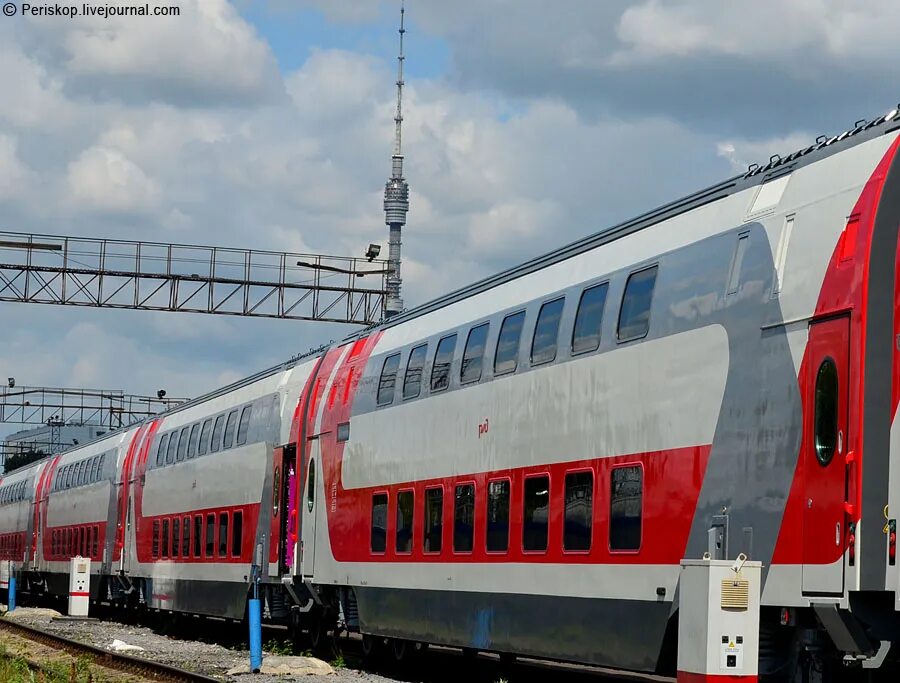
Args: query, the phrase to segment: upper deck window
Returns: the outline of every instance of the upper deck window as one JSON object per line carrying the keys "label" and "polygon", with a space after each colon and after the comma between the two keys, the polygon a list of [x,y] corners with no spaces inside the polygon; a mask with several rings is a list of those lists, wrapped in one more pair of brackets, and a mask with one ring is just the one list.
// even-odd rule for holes
{"label": "upper deck window", "polygon": [[403,399],[410,399],[419,396],[421,389],[422,375],[428,348],[428,344],[422,344],[412,349],[409,357],[404,379],[403,394]]}
{"label": "upper deck window", "polygon": [[600,343],[602,321],[609,285],[605,283],[585,289],[581,296],[575,320],[572,341],[572,354],[578,354],[596,350]]}
{"label": "upper deck window", "polygon": [[400,354],[398,353],[389,356],[385,359],[379,381],[377,396],[377,401],[378,405],[386,405],[392,403],[394,399],[397,372],[400,364]]}
{"label": "upper deck window", "polygon": [[241,412],[237,430],[236,445],[242,445],[247,442],[252,408],[252,406],[245,406]]}
{"label": "upper deck window", "polygon": [[619,317],[618,330],[618,341],[627,341],[644,337],[649,333],[651,306],[659,266],[653,266],[633,273],[629,277],[626,285]]}
{"label": "upper deck window", "polygon": [[564,297],[542,304],[535,328],[532,345],[531,356],[531,365],[536,365],[551,362],[556,358],[560,323],[565,301]]}
{"label": "upper deck window", "polygon": [[462,360],[460,378],[462,383],[476,382],[481,378],[482,372],[483,359],[489,328],[489,323],[484,323],[471,329],[468,336]]}
{"label": "upper deck window", "polygon": [[452,334],[440,340],[436,352],[431,377],[431,391],[434,392],[446,389],[449,385],[451,368],[457,340],[457,334]]}
{"label": "upper deck window", "polygon": [[494,361],[494,375],[514,372],[517,368],[521,337],[525,318],[525,312],[521,311],[507,316],[502,323],[497,343]]}

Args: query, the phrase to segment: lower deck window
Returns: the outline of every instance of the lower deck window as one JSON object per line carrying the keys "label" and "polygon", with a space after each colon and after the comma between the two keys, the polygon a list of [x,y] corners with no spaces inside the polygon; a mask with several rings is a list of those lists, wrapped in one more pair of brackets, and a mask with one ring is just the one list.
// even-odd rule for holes
{"label": "lower deck window", "polygon": [[639,465],[613,469],[611,475],[610,524],[609,546],[612,551],[635,551],[640,548],[642,535],[642,495],[643,483],[642,478],[643,470]]}
{"label": "lower deck window", "polygon": [[486,527],[486,547],[488,552],[504,552],[508,551],[509,528],[510,480],[489,481],[488,488]]}
{"label": "lower deck window", "polygon": [[190,557],[190,541],[191,519],[188,515],[183,518],[182,531],[183,535],[182,542],[182,557]]}
{"label": "lower deck window", "polygon": [[240,557],[241,555],[243,537],[242,520],[242,511],[235,511],[232,515],[232,528],[231,551],[232,557]]}
{"label": "lower deck window", "polygon": [[412,551],[413,539],[414,497],[414,492],[410,490],[398,492],[397,499],[396,534],[396,552],[401,553],[407,553]]}
{"label": "lower deck window", "polygon": [[564,541],[564,549],[570,551],[586,551],[591,549],[592,529],[592,515],[593,473],[589,471],[567,473],[565,480]]}
{"label": "lower deck window", "polygon": [[162,535],[161,554],[163,558],[167,558],[169,554],[170,528],[170,524],[168,519],[164,519],[162,525]]}
{"label": "lower deck window", "polygon": [[433,488],[425,490],[425,512],[424,535],[424,552],[439,553],[442,548],[442,538],[443,528],[442,523],[443,501],[443,489],[439,488]]}
{"label": "lower deck window", "polygon": [[229,515],[225,512],[219,514],[219,544],[218,553],[219,557],[225,557],[227,554],[228,530]]}
{"label": "lower deck window", "polygon": [[373,494],[372,500],[370,546],[372,553],[385,553],[386,545],[387,512],[388,510],[388,497],[386,493]]}
{"label": "lower deck window", "polygon": [[474,503],[475,493],[474,484],[463,484],[457,486],[455,491],[453,552],[471,552],[473,548],[474,510]]}
{"label": "lower deck window", "polygon": [[208,514],[206,521],[206,538],[205,557],[214,557],[215,545],[215,514]]}
{"label": "lower deck window", "polygon": [[196,515],[194,518],[194,527],[193,550],[194,557],[199,558],[202,556],[202,543],[203,521],[202,515]]}
{"label": "lower deck window", "polygon": [[549,476],[544,476],[529,477],[525,480],[524,493],[523,524],[523,550],[528,551],[546,551],[548,543],[549,489]]}
{"label": "lower deck window", "polygon": [[172,548],[172,557],[178,557],[179,553],[181,540],[180,537],[180,518],[175,518],[172,523],[173,527]]}

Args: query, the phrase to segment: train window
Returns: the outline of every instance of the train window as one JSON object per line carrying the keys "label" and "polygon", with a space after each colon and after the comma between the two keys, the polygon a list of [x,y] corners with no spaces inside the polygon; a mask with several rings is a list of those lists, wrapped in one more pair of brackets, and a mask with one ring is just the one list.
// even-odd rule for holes
{"label": "train window", "polygon": [[453,334],[443,338],[439,342],[436,352],[432,369],[430,387],[432,392],[444,390],[449,386],[450,372],[457,340],[457,335]]}
{"label": "train window", "polygon": [[486,525],[486,547],[488,552],[504,552],[508,551],[509,525],[510,487],[510,481],[505,479],[488,482],[488,491]]}
{"label": "train window", "polygon": [[617,336],[619,341],[627,341],[645,337],[649,331],[651,308],[652,300],[659,266],[654,266],[632,273],[628,278],[623,296],[619,317]]}
{"label": "train window", "polygon": [[224,433],[223,446],[223,450],[231,448],[233,444],[238,414],[238,410],[233,410],[228,415]]}
{"label": "train window", "polygon": [[643,471],[640,466],[629,466],[613,469],[611,473],[610,526],[609,546],[612,551],[635,551],[640,548],[642,532],[642,505]]}
{"label": "train window", "polygon": [[169,433],[162,435],[158,443],[158,446],[156,458],[156,466],[162,466],[164,462],[167,446],[169,435]]}
{"label": "train window", "polygon": [[78,466],[78,485],[81,486],[87,483],[87,477],[89,462],[88,460],[82,460]]}
{"label": "train window", "polygon": [[207,515],[206,522],[206,539],[205,556],[209,558],[214,557],[215,543],[215,514],[211,513]]}
{"label": "train window", "polygon": [[242,549],[243,541],[242,516],[242,511],[234,511],[232,517],[232,529],[231,552],[231,557],[240,557]]}
{"label": "train window", "polygon": [[175,462],[176,458],[179,436],[177,431],[170,432],[170,437],[166,455],[166,464],[171,464]]}
{"label": "train window", "polygon": [[549,489],[550,482],[547,475],[525,478],[524,491],[523,520],[523,550],[528,551],[546,551],[548,543]]}
{"label": "train window", "polygon": [[395,542],[396,552],[401,553],[408,553],[412,551],[413,540],[414,510],[414,493],[411,489],[404,491],[400,491],[397,495],[396,534]]}
{"label": "train window", "polygon": [[200,437],[200,441],[198,445],[198,455],[205,455],[209,449],[210,433],[212,429],[212,417],[203,422]]}
{"label": "train window", "polygon": [[350,422],[342,422],[337,425],[336,438],[337,442],[345,442],[349,440],[350,434]]}
{"label": "train window", "polygon": [[497,343],[494,361],[494,375],[514,372],[517,368],[521,337],[526,313],[522,311],[506,316],[502,323]]}
{"label": "train window", "polygon": [[59,490],[61,483],[62,474],[62,470],[57,470],[54,481],[53,489],[54,491]]}
{"label": "train window", "polygon": [[394,354],[387,357],[384,361],[378,387],[377,396],[377,405],[387,405],[393,402],[395,393],[396,377],[400,362],[400,354]]}
{"label": "train window", "polygon": [[815,391],[814,427],[814,440],[817,459],[822,466],[827,466],[833,458],[838,441],[838,377],[837,368],[833,359],[828,357],[821,364],[817,372]]}
{"label": "train window", "polygon": [[489,323],[485,323],[471,329],[468,335],[461,365],[460,376],[461,383],[475,382],[481,379],[484,353],[489,329]]}
{"label": "train window", "polygon": [[403,399],[409,399],[414,398],[419,396],[421,389],[422,375],[427,355],[428,344],[422,344],[412,349],[410,353],[404,377],[403,392]]}
{"label": "train window", "polygon": [[608,290],[608,282],[585,289],[581,296],[574,324],[572,342],[572,353],[575,354],[593,351],[599,347],[602,321]]}
{"label": "train window", "polygon": [[454,552],[471,552],[473,548],[475,485],[470,483],[457,485],[455,491],[453,548]]}
{"label": "train window", "polygon": [[203,519],[202,515],[196,515],[194,518],[193,541],[193,556],[196,558],[200,558],[202,554],[202,543]]}
{"label": "train window", "polygon": [[198,450],[200,428],[200,424],[198,423],[191,426],[190,435],[188,446],[187,458],[192,459],[197,456]]}
{"label": "train window", "polygon": [[214,453],[220,451],[222,447],[222,435],[224,427],[225,417],[224,415],[220,415],[216,417],[212,433],[212,438],[211,442],[210,453]]}
{"label": "train window", "polygon": [[190,542],[191,522],[190,516],[184,516],[182,524],[182,546],[181,555],[186,558],[190,556],[190,550],[191,546]]}
{"label": "train window", "polygon": [[309,512],[312,512],[315,498],[315,459],[310,459],[309,463],[307,481],[307,508]]}
{"label": "train window", "polygon": [[98,480],[102,479],[104,469],[106,454],[100,456],[98,468]]}
{"label": "train window", "polygon": [[531,350],[531,364],[536,365],[551,362],[556,358],[560,324],[565,301],[563,297],[544,303],[540,310],[534,332]]}
{"label": "train window", "polygon": [[241,410],[236,439],[236,445],[243,445],[247,442],[251,415],[252,410],[252,406],[246,406]]}
{"label": "train window", "polygon": [[386,545],[387,515],[388,513],[388,496],[385,492],[372,495],[371,524],[370,549],[374,553],[385,553]]}
{"label": "train window", "polygon": [[161,554],[162,558],[167,558],[169,554],[170,530],[170,523],[168,517],[162,521],[162,531]]}
{"label": "train window", "polygon": [[580,471],[567,473],[565,479],[565,500],[563,546],[566,551],[590,551],[592,538],[593,498],[593,471]]}
{"label": "train window", "polygon": [[172,522],[172,557],[178,558],[181,542],[180,534],[181,530],[180,519],[179,517],[175,517]]}
{"label": "train window", "polygon": [[189,436],[189,427],[186,426],[181,430],[179,440],[176,458],[178,462],[184,461],[186,459],[187,455]]}
{"label": "train window", "polygon": [[731,265],[726,292],[727,295],[736,294],[739,288],[742,265],[746,249],[749,242],[749,233],[744,233],[739,235]]}
{"label": "train window", "polygon": [[227,512],[223,512],[219,514],[219,542],[218,553],[219,557],[225,557],[227,554],[228,528],[229,516]]}
{"label": "train window", "polygon": [[443,514],[443,488],[429,488],[425,490],[424,551],[436,553],[441,552],[443,528],[442,522]]}
{"label": "train window", "polygon": [[99,462],[99,456],[92,458],[91,461],[89,479],[88,478],[89,483],[93,483],[97,481],[97,473]]}
{"label": "train window", "polygon": [[92,548],[91,557],[98,558],[99,544],[99,528],[97,524],[92,527]]}

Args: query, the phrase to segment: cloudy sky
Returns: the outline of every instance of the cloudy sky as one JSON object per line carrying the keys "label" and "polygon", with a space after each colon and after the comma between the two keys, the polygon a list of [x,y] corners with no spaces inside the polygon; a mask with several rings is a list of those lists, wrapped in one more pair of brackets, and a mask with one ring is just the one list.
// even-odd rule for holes
{"label": "cloudy sky", "polygon": [[[896,106],[899,3],[826,0],[758,0],[752,4],[702,0],[407,0],[408,40],[405,147],[412,197],[404,244],[404,298],[413,305],[742,170],[748,163],[792,151],[819,134],[838,132]],[[367,243],[387,241],[380,198],[391,155],[398,0],[168,0],[182,9],[181,17],[128,19],[0,18],[0,230],[361,255]],[[0,377],[16,376],[20,384],[120,388],[143,394],[164,386],[171,395],[193,396],[353,330],[346,326],[205,316],[2,304]]]}

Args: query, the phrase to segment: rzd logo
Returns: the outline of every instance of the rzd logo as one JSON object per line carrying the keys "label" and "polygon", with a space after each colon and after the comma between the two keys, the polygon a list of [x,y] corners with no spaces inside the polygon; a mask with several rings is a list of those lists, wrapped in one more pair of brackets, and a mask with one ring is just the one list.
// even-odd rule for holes
{"label": "rzd logo", "polygon": [[486,418],[483,423],[479,423],[478,428],[478,437],[479,439],[484,435],[488,434],[489,430],[489,422],[487,418]]}

